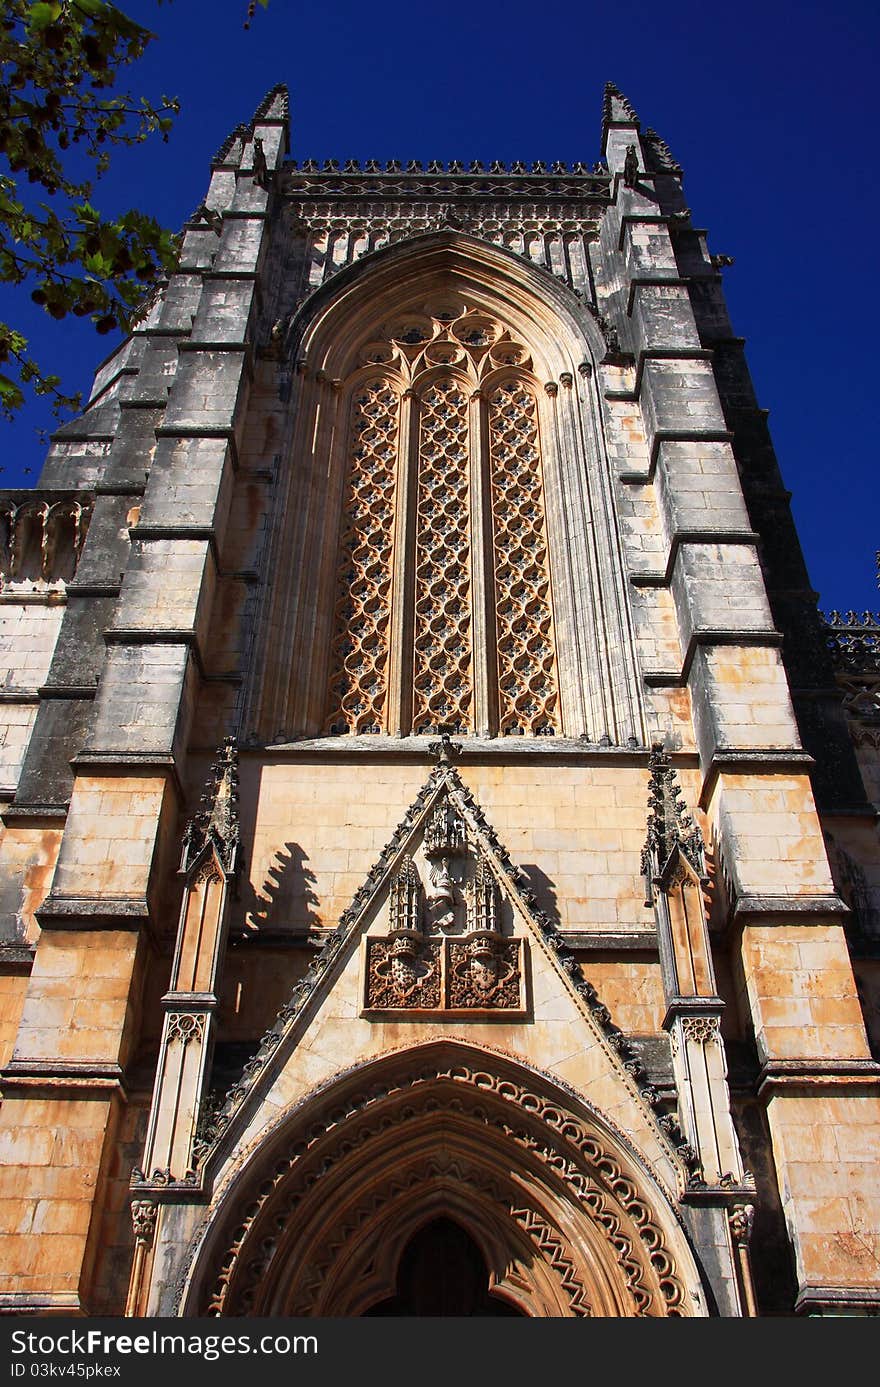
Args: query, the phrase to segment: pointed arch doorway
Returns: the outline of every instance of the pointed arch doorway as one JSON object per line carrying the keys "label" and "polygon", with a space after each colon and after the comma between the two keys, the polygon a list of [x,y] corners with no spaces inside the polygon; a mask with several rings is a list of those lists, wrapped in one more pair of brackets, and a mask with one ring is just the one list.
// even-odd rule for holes
{"label": "pointed arch doorway", "polygon": [[445,1039],[406,1049],[356,1067],[307,1099],[244,1161],[219,1194],[192,1267],[181,1309],[182,1314],[353,1318],[380,1315],[574,1317],[673,1317],[707,1314],[706,1299],[693,1251],[661,1182],[632,1146],[594,1109],[559,1084],[508,1056]]}
{"label": "pointed arch doorway", "polygon": [[364,1317],[517,1317],[524,1313],[489,1290],[489,1270],[484,1257],[473,1238],[454,1220],[441,1216],[427,1223],[411,1237],[404,1250],[396,1278],[395,1293],[363,1311]]}

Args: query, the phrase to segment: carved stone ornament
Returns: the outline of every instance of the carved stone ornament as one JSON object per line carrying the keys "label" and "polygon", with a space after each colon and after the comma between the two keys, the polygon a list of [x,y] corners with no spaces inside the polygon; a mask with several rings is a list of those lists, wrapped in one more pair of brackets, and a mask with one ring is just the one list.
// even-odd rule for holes
{"label": "carved stone ornament", "polygon": [[520,942],[516,940],[503,940],[499,934],[484,932],[460,942],[449,942],[449,1005],[454,1008],[472,1008],[515,1009],[521,1006],[521,971],[519,963]]}
{"label": "carved stone ornament", "polygon": [[754,1205],[750,1203],[734,1205],[729,1214],[729,1221],[732,1237],[737,1244],[745,1246],[749,1243],[753,1227],[755,1210]]}
{"label": "carved stone ornament", "polygon": [[435,807],[428,820],[425,833],[425,854],[429,859],[438,858],[442,859],[461,854],[467,850],[467,833],[464,821],[453,804],[448,799],[444,799]]}
{"label": "carved stone ornament", "polygon": [[203,1039],[206,1018],[203,1013],[171,1013],[168,1019],[167,1042],[179,1041],[185,1048],[193,1040],[199,1041]]}
{"label": "carved stone ornament", "polygon": [[155,1231],[158,1208],[156,1204],[146,1200],[134,1200],[131,1205],[131,1211],[134,1234],[136,1241],[144,1243],[148,1246],[152,1244]]}
{"label": "carved stone ornament", "polygon": [[419,932],[422,927],[422,886],[417,869],[410,856],[405,855],[400,868],[392,880],[390,896],[390,919],[392,932],[402,931]]}
{"label": "carved stone ornament", "polygon": [[425,854],[429,861],[429,883],[426,889],[429,926],[450,931],[456,923],[457,892],[451,869],[452,860],[461,856],[467,851],[467,833],[464,821],[453,804],[445,798],[435,808],[427,822],[424,845]]}
{"label": "carved stone ornament", "polygon": [[441,1005],[440,941],[425,941],[421,933],[414,931],[401,931],[387,939],[368,939],[366,1007],[382,1010],[391,1009],[435,1009]]}
{"label": "carved stone ornament", "polygon": [[[677,851],[700,880],[706,875],[702,834],[687,812],[674,768],[670,764],[668,755],[660,743],[654,743],[649,761],[650,773],[647,836],[642,853],[641,866],[646,882],[648,904],[653,903],[653,886],[659,884]],[[672,880],[663,882],[663,889],[668,889]]]}
{"label": "carved stone ornament", "polygon": [[66,493],[52,504],[45,500],[29,499],[17,503],[8,497],[0,500],[0,591],[20,584],[32,590],[47,584],[62,587],[74,577],[91,518],[91,503],[81,503],[76,494]]}
{"label": "carved stone ornament", "polygon": [[499,927],[499,889],[494,876],[485,858],[480,854],[477,859],[475,874],[468,887],[468,927],[471,932],[480,932],[484,931],[497,932]]}
{"label": "carved stone ornament", "polygon": [[623,171],[623,179],[625,186],[632,188],[636,188],[639,169],[639,165],[638,154],[635,145],[627,145]]}
{"label": "carved stone ornament", "polygon": [[682,1022],[682,1031],[686,1040],[699,1044],[707,1044],[718,1039],[720,1035],[718,1019],[714,1017],[685,1017]]}
{"label": "carved stone ornament", "polygon": [[426,893],[429,921],[432,928],[443,930],[452,930],[455,926],[456,888],[450,872],[450,858],[445,856],[431,862],[429,873],[429,885]]}
{"label": "carved stone ornament", "polygon": [[227,737],[211,769],[207,785],[201,797],[198,810],[188,822],[184,833],[181,866],[183,872],[191,871],[192,865],[198,862],[204,849],[211,844],[227,876],[234,875],[238,865],[240,835],[237,806],[238,796],[238,774],[237,745],[234,737]]}
{"label": "carved stone ornament", "polygon": [[[240,1121],[242,1105],[260,1082],[270,1055],[300,1021],[322,974],[343,956],[366,923],[382,893],[390,891],[395,865],[400,873],[409,846],[441,796],[451,797],[465,819],[478,867],[471,881],[479,880],[479,859],[485,855],[499,881],[499,895],[517,900],[519,910],[570,981],[573,992],[619,1060],[654,1116],[659,1132],[685,1165],[689,1164],[681,1149],[682,1137],[677,1121],[663,1111],[663,1096],[649,1081],[637,1050],[614,1023],[561,932],[540,908],[525,872],[517,866],[448,758],[460,749],[445,736],[429,750],[439,761],[401,820],[304,977],[299,978],[259,1048],[224,1095],[199,1147],[199,1158],[207,1160]],[[385,936],[367,935],[364,945],[366,955],[361,995],[366,1016],[381,1010],[401,1012],[404,1008],[384,1002],[394,994],[378,991],[378,983],[371,979],[374,946],[382,944],[386,952],[394,932]],[[528,996],[529,939],[522,938],[520,961],[524,999]],[[482,1009],[462,1008],[455,1013],[459,1019],[480,1017]],[[465,941],[479,915],[471,910],[466,931],[455,942]],[[506,1019],[526,1019],[525,1002],[519,1014],[508,1010]],[[441,947],[441,968],[446,950]],[[435,942],[448,946],[450,939]],[[404,1010],[415,1009],[412,1002]]]}

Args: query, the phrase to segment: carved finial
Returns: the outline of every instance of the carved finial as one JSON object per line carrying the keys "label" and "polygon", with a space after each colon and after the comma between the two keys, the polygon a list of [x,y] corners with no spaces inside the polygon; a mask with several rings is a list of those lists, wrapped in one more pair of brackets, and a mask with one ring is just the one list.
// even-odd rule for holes
{"label": "carved finial", "polygon": [[493,872],[481,852],[477,857],[475,872],[470,884],[468,894],[468,927],[471,932],[494,933],[499,932],[499,894],[498,887]]}
{"label": "carved finial", "polygon": [[677,851],[683,855],[696,875],[701,878],[705,876],[705,866],[702,834],[687,812],[676,777],[662,744],[654,742],[649,759],[650,778],[648,806],[648,829],[646,842],[642,852],[642,870],[648,889],[648,904],[651,904],[651,884],[664,875],[673,854]]}
{"label": "carved finial", "polygon": [[392,932],[405,931],[411,933],[420,933],[422,925],[422,884],[416,867],[409,855],[404,855],[400,868],[392,880],[390,895],[390,928]]}
{"label": "carved finial", "polygon": [[236,871],[240,836],[237,811],[238,783],[237,746],[235,737],[226,738],[211,771],[196,814],[188,821],[184,834],[181,870],[186,871],[208,842],[212,843],[225,872],[230,876]]}
{"label": "carved finial", "polygon": [[448,732],[442,731],[439,740],[429,744],[428,750],[430,754],[437,757],[438,765],[443,766],[450,765],[453,757],[457,757],[462,752],[462,744],[458,742],[453,742]]}

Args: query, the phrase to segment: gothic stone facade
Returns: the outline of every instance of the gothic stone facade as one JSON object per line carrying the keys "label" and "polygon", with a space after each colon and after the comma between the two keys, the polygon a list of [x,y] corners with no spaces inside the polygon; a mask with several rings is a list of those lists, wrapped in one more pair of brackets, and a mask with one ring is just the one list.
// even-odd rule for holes
{"label": "gothic stone facade", "polygon": [[277,88],[216,155],[207,198],[185,226],[179,265],[127,342],[101,368],[86,412],[56,434],[38,489],[2,495],[2,737],[0,875],[2,1010],[2,1307],[6,1312],[167,1315],[426,1313],[453,1225],[477,1289],[447,1312],[589,1317],[876,1313],[880,1305],[879,1102],[878,632],[874,618],[817,614],[764,422],[724,306],[720,257],[692,221],[670,149],[609,86],[597,165],[323,164],[289,161],[286,94]]}

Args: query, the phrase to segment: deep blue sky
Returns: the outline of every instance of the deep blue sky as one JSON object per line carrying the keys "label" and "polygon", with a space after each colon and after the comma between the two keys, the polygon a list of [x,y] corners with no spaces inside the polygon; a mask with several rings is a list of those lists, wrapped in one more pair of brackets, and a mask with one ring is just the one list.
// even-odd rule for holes
{"label": "deep blue sky", "polygon": [[[735,331],[744,337],[760,403],[770,411],[770,427],[821,607],[878,608],[874,553],[880,545],[877,494],[877,386],[880,283],[875,262],[880,192],[877,163],[880,6],[851,0],[832,6],[786,0],[739,0],[736,6],[681,0],[673,6],[654,3],[553,5],[496,0],[454,6],[389,0],[380,5],[273,0],[243,32],[246,0],[120,0],[123,8],[159,34],[145,59],[129,72],[131,90],[180,96],[184,107],[170,141],[120,153],[93,201],[108,211],[139,204],[176,229],[205,194],[209,160],[231,127],[248,118],[269,87],[285,80],[291,92],[293,158],[594,160],[598,156],[602,88],[610,78],[626,93],[645,125],[654,125],[684,166],[686,194],[696,224],[708,228],[710,250],[736,257],[724,278]],[[93,369],[114,343],[81,322],[55,324],[25,301],[17,319],[46,369],[62,369],[68,387],[88,389]],[[0,485],[34,483],[45,453],[33,428],[53,425],[47,409],[0,428]]]}

